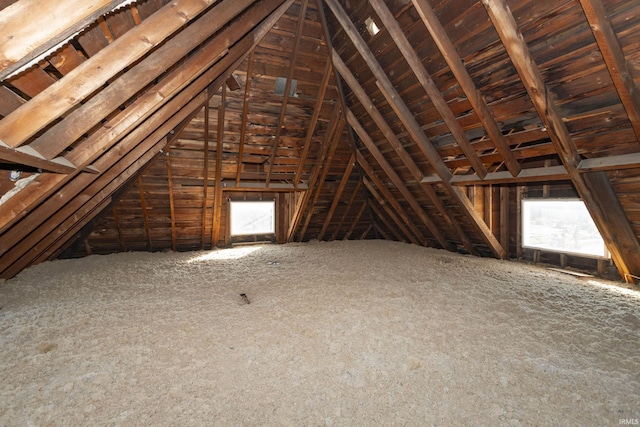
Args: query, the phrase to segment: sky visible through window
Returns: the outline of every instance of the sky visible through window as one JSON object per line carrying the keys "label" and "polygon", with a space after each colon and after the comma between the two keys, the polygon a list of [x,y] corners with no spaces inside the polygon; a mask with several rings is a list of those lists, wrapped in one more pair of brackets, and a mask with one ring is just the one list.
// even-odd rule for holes
{"label": "sky visible through window", "polygon": [[275,232],[275,203],[272,201],[262,201],[258,202],[246,201],[231,201],[231,236],[262,234],[270,234]]}
{"label": "sky visible through window", "polygon": [[566,253],[582,254],[600,257],[609,257],[604,242],[589,213],[583,201],[574,199],[530,200],[522,201],[522,229],[523,247],[542,249]]}

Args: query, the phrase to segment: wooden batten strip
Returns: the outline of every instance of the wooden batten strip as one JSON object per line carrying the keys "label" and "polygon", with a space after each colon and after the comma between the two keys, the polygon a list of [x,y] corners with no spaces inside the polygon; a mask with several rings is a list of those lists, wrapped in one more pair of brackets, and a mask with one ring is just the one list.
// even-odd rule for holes
{"label": "wooden batten strip", "polygon": [[138,176],[137,181],[137,186],[138,186],[140,202],[143,219],[144,226],[147,243],[147,247],[149,251],[153,250],[150,234],[149,222],[148,219],[146,201],[144,194],[144,190],[143,186],[142,177]]}
{"label": "wooden batten strip", "polygon": [[512,176],[517,176],[521,169],[498,125],[481,94],[469,74],[454,46],[427,0],[412,0],[413,4],[433,39],[457,80],[490,138],[503,159],[507,168]]}
{"label": "wooden batten strip", "polygon": [[[483,177],[488,173],[486,169],[458,121],[440,91],[427,71],[416,53],[411,46],[400,26],[386,5],[383,0],[368,0],[382,21],[387,30],[393,39],[396,45],[434,105],[469,162],[478,176]],[[374,55],[368,49],[364,52],[371,55],[366,61],[377,61]]]}
{"label": "wooden batten strip", "polygon": [[269,161],[270,166],[267,175],[266,183],[268,188],[271,181],[272,173],[277,155],[278,148],[280,144],[280,139],[282,130],[284,127],[284,121],[288,104],[293,76],[295,72],[295,65],[302,37],[301,38],[304,25],[308,1],[309,0],[302,0],[302,6],[298,18],[294,46],[290,62],[281,109],[277,125],[276,133]]}
{"label": "wooden batten strip", "polygon": [[606,15],[605,7],[601,0],[580,0],[581,4],[601,52],[618,94],[628,116],[637,139],[640,144],[640,91],[635,83],[627,61],[610,22]]}
{"label": "wooden batten strip", "polygon": [[114,204],[112,207],[112,213],[114,220],[114,221],[118,236],[118,241],[121,253],[126,251],[126,245],[124,241],[122,230],[117,210],[117,208]]}
{"label": "wooden batten strip", "polygon": [[611,254],[613,260],[622,276],[628,281],[632,281],[632,276],[640,276],[640,245],[625,213],[611,185],[606,172],[589,172],[581,174],[579,170],[580,156],[558,109],[547,88],[542,75],[527,45],[505,0],[482,0],[494,26],[534,105],[542,121],[548,130],[551,140],[567,171],[578,193],[585,203]]}
{"label": "wooden batten strip", "polygon": [[171,147],[172,146],[168,145],[166,153],[167,175],[169,195],[170,214],[171,228],[171,235],[172,249],[174,252],[177,251],[177,236],[176,229],[175,206],[175,201],[173,187],[173,182],[171,160]]}
{"label": "wooden batten strip", "polygon": [[325,234],[329,226],[343,193],[346,186],[351,176],[352,171],[355,164],[355,154],[352,153],[338,188],[334,196],[332,203],[328,212],[321,230],[318,236],[318,240],[323,240]]}
{"label": "wooden batten strip", "polygon": [[27,146],[23,147],[13,148],[9,146],[0,140],[0,159],[9,162],[41,169],[48,172],[68,174],[75,172],[77,168],[70,162],[62,157],[63,161],[57,159],[51,160],[45,158],[39,153]]}
{"label": "wooden batten strip", "polygon": [[[507,184],[516,183],[534,183],[552,181],[570,180],[570,178],[564,166],[554,166],[526,169],[522,169],[518,176],[513,177],[509,171],[492,172],[487,174],[485,178],[481,178],[475,174],[463,175],[455,175],[451,178],[450,183],[457,186],[476,185]],[[422,183],[433,184],[443,183],[441,179],[438,175],[430,175],[424,177],[421,181]]]}

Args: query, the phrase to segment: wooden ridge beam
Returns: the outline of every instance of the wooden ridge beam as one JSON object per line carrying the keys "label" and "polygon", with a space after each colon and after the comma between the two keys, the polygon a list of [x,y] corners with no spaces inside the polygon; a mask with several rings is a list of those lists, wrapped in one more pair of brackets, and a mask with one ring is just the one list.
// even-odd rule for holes
{"label": "wooden ridge beam", "polygon": [[549,92],[542,75],[529,49],[505,0],[482,0],[494,26],[534,105],[542,121],[548,130],[551,139],[575,187],[588,209],[605,242],[614,262],[625,281],[633,281],[632,276],[640,276],[640,245],[630,224],[625,212],[618,199],[605,172],[601,171],[579,174],[580,156],[558,109]]}
{"label": "wooden ridge beam", "polygon": [[[438,88],[407,39],[402,29],[386,5],[383,0],[368,0],[380,18],[401,53],[439,113],[462,151],[478,176],[483,177],[487,174],[487,170],[477,153],[473,148],[469,139]],[[367,61],[377,61],[369,49],[363,51],[372,56]],[[353,25],[349,31],[357,31]]]}
{"label": "wooden ridge beam", "polygon": [[605,7],[601,0],[580,0],[583,9],[609,72],[621,101],[630,121],[639,144],[640,142],[640,91],[635,83],[630,69],[612,26],[606,15]]}
{"label": "wooden ridge beam", "polygon": [[126,67],[130,65],[160,44],[168,37],[209,7],[215,0],[190,1],[186,0],[174,0],[144,21],[141,25],[132,29],[70,72],[66,76],[43,91],[0,121],[0,139],[12,147],[20,146],[29,138],[98,89]]}
{"label": "wooden ridge beam", "polygon": [[289,99],[293,76],[295,72],[295,65],[302,37],[302,33],[308,4],[308,0],[302,0],[302,6],[298,18],[293,51],[292,53],[284,91],[282,104],[277,124],[276,133],[269,161],[270,166],[267,175],[266,183],[268,188],[270,183],[275,161],[280,143],[281,133],[284,126],[284,122],[286,114],[287,106]]}
{"label": "wooden ridge beam", "polygon": [[452,174],[429,139],[415,119],[382,68],[356,30],[354,33],[353,24],[336,0],[326,0],[328,4],[342,27],[349,36],[357,49],[377,79],[376,84],[381,92],[404,126],[411,137],[443,181],[445,186],[459,206],[496,258],[507,259],[507,253],[483,221],[473,210],[473,206],[465,194],[449,183]]}
{"label": "wooden ridge beam", "polygon": [[352,172],[355,165],[355,155],[353,152],[348,162],[337,190],[329,210],[326,216],[325,221],[318,236],[318,240],[323,240],[325,234],[341,198],[345,188],[350,178]]}
{"label": "wooden ridge beam", "polygon": [[508,170],[512,176],[517,176],[521,169],[497,123],[482,95],[475,85],[455,48],[428,1],[429,0],[412,0],[413,4],[438,48],[461,87],[494,145],[502,157]]}

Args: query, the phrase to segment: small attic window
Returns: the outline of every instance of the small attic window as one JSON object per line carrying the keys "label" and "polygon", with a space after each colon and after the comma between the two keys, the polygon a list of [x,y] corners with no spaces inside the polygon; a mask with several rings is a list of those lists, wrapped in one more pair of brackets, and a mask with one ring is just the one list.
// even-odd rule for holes
{"label": "small attic window", "polygon": [[374,36],[379,33],[380,29],[376,23],[372,18],[373,17],[368,17],[365,21],[366,27],[371,36]]}
{"label": "small attic window", "polygon": [[[284,96],[285,90],[286,88],[287,78],[281,77],[277,77],[276,80],[275,90],[275,94],[280,96]],[[297,97],[296,91],[297,85],[297,80],[292,78],[289,92],[289,96],[293,97]]]}
{"label": "small attic window", "polygon": [[522,201],[522,246],[529,248],[606,259],[610,258],[604,242],[583,201],[578,199],[530,199]]}
{"label": "small attic window", "polygon": [[261,235],[275,233],[275,201],[231,201],[230,206],[230,214],[231,236]]}

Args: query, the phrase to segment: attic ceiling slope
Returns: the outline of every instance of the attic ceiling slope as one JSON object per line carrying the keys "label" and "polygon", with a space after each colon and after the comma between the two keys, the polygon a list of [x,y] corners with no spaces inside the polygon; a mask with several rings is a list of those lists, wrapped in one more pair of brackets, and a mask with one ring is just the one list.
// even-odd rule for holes
{"label": "attic ceiling slope", "polygon": [[[12,276],[28,265],[49,258],[85,223],[107,205],[111,194],[127,181],[127,174],[134,174],[160,152],[166,143],[165,137],[194,111],[200,108],[205,101],[203,93],[209,87],[220,86],[254,46],[268,31],[292,3],[273,0],[252,4],[243,13],[229,0],[217,3],[210,7],[203,3],[184,0],[165,6],[159,1],[144,2],[102,18],[71,43],[63,53],[74,60],[78,67],[113,70],[108,58],[118,53],[108,48],[120,40],[126,40],[130,30],[138,34],[149,28],[149,39],[159,46],[140,61],[115,73],[103,90],[111,87],[124,88],[137,67],[152,66],[151,55],[169,45],[171,40],[158,40],[161,32],[151,34],[152,29],[143,24],[148,20],[158,23],[154,16],[173,18],[174,14],[165,12],[176,8],[181,13],[180,4],[185,4],[185,17],[196,17],[192,24],[185,26],[183,22],[175,35],[206,31],[201,44],[191,52],[185,50],[175,64],[163,68],[150,83],[131,98],[125,89],[110,92],[123,97],[113,111],[101,111],[99,118],[92,118],[98,124],[74,141],[75,136],[69,137],[64,154],[66,159],[80,168],[69,174],[42,173],[0,206],[2,237],[0,241],[0,267],[3,277]],[[87,78],[62,68],[54,57],[3,83],[4,92],[24,101],[11,104],[18,108],[4,112],[0,125],[29,106],[60,91],[64,94],[66,81]],[[71,128],[79,118],[73,115],[73,106],[78,104],[79,92],[60,96],[70,103],[62,119],[57,119],[47,125],[51,129],[71,118]],[[211,18],[213,10],[217,12],[216,17],[231,22],[202,26],[196,24],[204,17]],[[104,91],[92,92],[84,101],[85,105]],[[204,14],[196,15],[194,7],[203,7]],[[48,121],[49,113],[43,113],[42,123]],[[35,76],[49,76],[45,79],[31,78]],[[97,48],[97,39],[104,49]]]}

